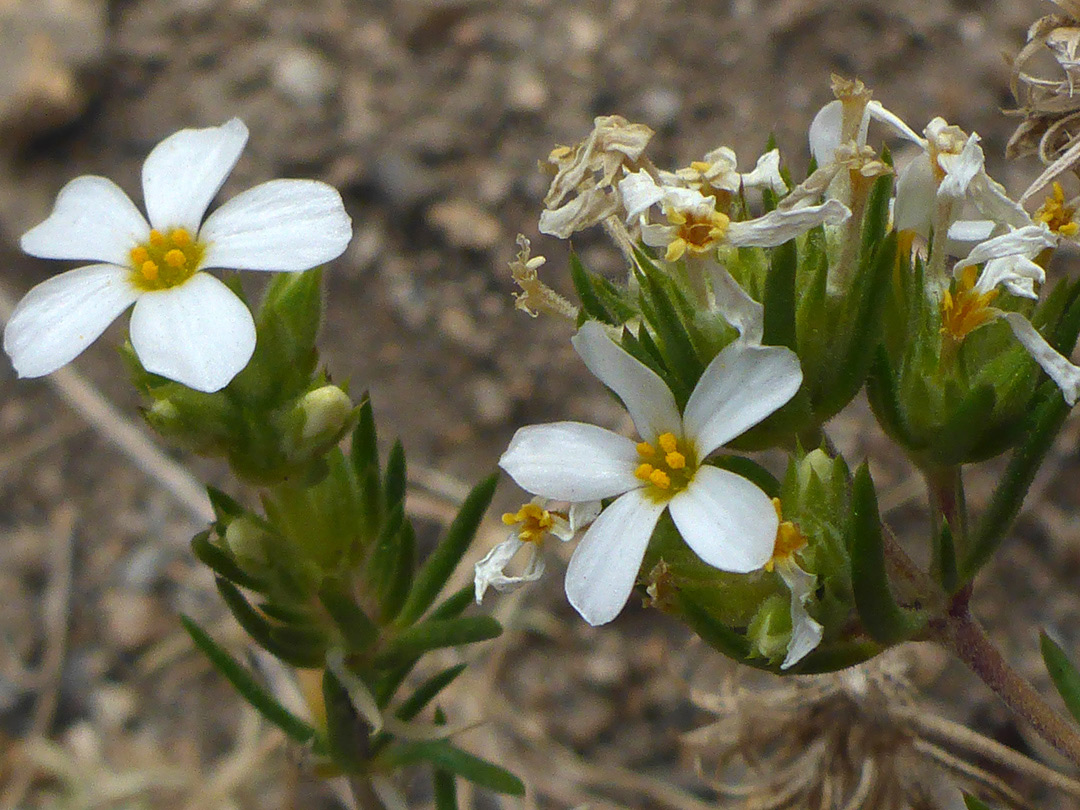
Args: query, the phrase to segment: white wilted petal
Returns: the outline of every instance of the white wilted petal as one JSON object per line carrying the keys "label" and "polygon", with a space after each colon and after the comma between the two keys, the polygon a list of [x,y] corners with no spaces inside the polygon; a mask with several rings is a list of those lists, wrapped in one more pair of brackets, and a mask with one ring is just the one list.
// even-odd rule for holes
{"label": "white wilted petal", "polygon": [[965,268],[1008,256],[1017,255],[1031,258],[1037,256],[1042,250],[1056,246],[1057,238],[1044,224],[1029,225],[987,240],[975,246],[968,255],[954,266],[954,275],[958,275]]}
{"label": "white wilted petal", "polygon": [[778,149],[773,149],[761,156],[752,171],[742,175],[742,184],[749,188],[767,188],[779,195],[787,194],[788,188],[780,172],[780,154]]}
{"label": "white wilted petal", "polygon": [[839,224],[847,220],[852,212],[839,200],[831,199],[822,204],[788,209],[776,209],[759,218],[740,222],[731,222],[727,229],[726,240],[730,245],[737,247],[747,246],[776,247],[822,224]]}
{"label": "white wilted petal", "polygon": [[894,209],[894,227],[899,231],[912,231],[925,238],[929,236],[936,203],[937,186],[929,156],[924,153],[913,158],[900,172],[897,179]]}
{"label": "white wilted petal", "polygon": [[842,135],[843,103],[837,99],[826,103],[814,117],[809,129],[809,141],[811,152],[818,166],[822,167],[834,160],[836,151],[840,144]]}
{"label": "white wilted petal", "polygon": [[1007,321],[1014,335],[1040,367],[1058,386],[1066,402],[1072,407],[1080,397],[1080,369],[1052,347],[1024,316],[1015,312],[1001,312],[999,316]]}
{"label": "white wilted petal", "polygon": [[508,448],[500,459],[499,465],[526,491],[551,499],[573,502],[592,501],[614,496],[640,486],[641,482],[632,474],[639,460],[634,442],[620,435],[596,426],[575,422],[560,422],[523,427],[516,432]]}
{"label": "white wilted petal", "polygon": [[735,280],[727,269],[717,261],[709,261],[708,267],[716,308],[728,323],[739,331],[741,340],[746,343],[760,344],[763,336],[763,321],[764,309],[762,304],[754,300]]}
{"label": "white wilted petal", "polygon": [[698,469],[690,485],[670,500],[669,507],[673,521],[686,543],[704,562],[721,570],[742,573],[758,570],[766,564],[772,555],[779,522],[772,502],[764,492],[749,480],[729,471],[706,465]]}
{"label": "white wilted petal", "polygon": [[147,157],[142,170],[144,199],[151,223],[158,229],[182,227],[195,234],[207,208],[235,165],[248,139],[248,129],[239,119],[235,118],[218,127],[180,130],[161,141]]}
{"label": "white wilted petal", "polygon": [[632,591],[647,546],[658,519],[667,504],[647,498],[640,490],[631,490],[609,505],[592,524],[573,553],[567,571],[565,583],[566,593],[571,604],[590,625],[596,626],[608,623],[620,613]]}
{"label": "white wilted petal", "polygon": [[648,442],[653,442],[659,434],[671,430],[680,424],[680,417],[674,397],[667,385],[657,374],[612,341],[597,321],[587,321],[572,339],[574,347],[590,371],[619,397],[626,407],[640,435]]}
{"label": "white wilted petal", "polygon": [[[524,543],[516,532],[509,535],[507,539],[493,547],[474,567],[475,602],[480,605],[487,589],[491,587],[500,592],[507,592],[539,579],[545,570],[544,562],[534,543]],[[515,576],[505,574],[505,568],[524,546],[531,547],[531,556],[522,574]]]}
{"label": "white wilted petal", "polygon": [[130,271],[111,265],[100,264],[75,269],[51,278],[35,286],[17,305],[4,330],[3,347],[20,377],[39,377],[50,373],[71,361],[96,339],[117,317],[135,301],[138,292],[129,282]]}
{"label": "white wilted petal", "polygon": [[660,202],[664,196],[664,190],[647,171],[642,170],[635,172],[629,172],[618,184],[619,192],[627,218],[627,222],[633,221],[652,206]]}
{"label": "white wilted petal", "polygon": [[887,109],[879,102],[875,100],[870,100],[867,105],[866,110],[870,118],[882,124],[893,134],[906,139],[926,149],[926,140],[913,131],[901,118]]}
{"label": "white wilted petal", "polygon": [[95,176],[83,176],[70,181],[60,190],[49,218],[22,235],[20,246],[26,253],[41,258],[100,261],[123,266],[128,263],[130,251],[137,243],[146,239],[149,233],[149,225],[129,197],[111,180]]}
{"label": "white wilted petal", "polygon": [[811,616],[805,607],[815,589],[817,577],[803,570],[792,557],[779,560],[776,564],[776,572],[787,586],[791,594],[790,612],[792,628],[786,656],[781,665],[782,671],[795,665],[821,643],[824,627]]}
{"label": "white wilted petal", "polygon": [[179,382],[198,391],[215,392],[228,384],[250,359],[255,347],[255,328],[251,314],[242,301],[222,282],[206,273],[197,273],[186,282],[173,288],[145,293],[139,297],[131,317],[130,336],[135,353],[146,370]]}
{"label": "white wilted petal", "polygon": [[942,153],[938,157],[938,164],[947,174],[938,187],[938,194],[958,199],[966,195],[970,185],[977,176],[985,173],[985,158],[979,143],[978,134],[972,133],[959,154]]}
{"label": "white wilted petal", "polygon": [[274,180],[259,185],[232,198],[209,216],[199,232],[199,238],[209,244],[203,266],[245,270],[296,271],[306,270],[334,259],[344,251],[351,237],[351,222],[338,191],[325,183],[309,180]]}
{"label": "white wilted petal", "polygon": [[1035,289],[1035,284],[1042,284],[1045,280],[1045,272],[1041,266],[1022,256],[1014,255],[988,261],[975,284],[974,291],[978,294],[984,294],[999,286],[1005,287],[1011,294],[1035,300],[1039,297]]}

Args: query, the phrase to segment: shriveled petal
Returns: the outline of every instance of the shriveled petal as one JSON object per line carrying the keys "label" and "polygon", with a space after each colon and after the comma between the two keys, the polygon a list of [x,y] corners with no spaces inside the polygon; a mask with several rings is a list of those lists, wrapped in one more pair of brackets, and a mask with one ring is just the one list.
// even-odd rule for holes
{"label": "shriveled petal", "polygon": [[619,199],[616,194],[601,188],[592,187],[581,191],[577,196],[559,207],[542,211],[540,215],[538,228],[541,233],[567,240],[574,233],[592,226],[617,213],[619,209]]}
{"label": "shriveled petal", "polygon": [[[571,504],[569,511],[569,521],[571,533],[575,533],[583,529],[592,523],[599,515],[602,509],[602,503],[599,501],[588,501]],[[569,538],[559,538],[568,540]]]}
{"label": "shriveled petal", "polygon": [[654,442],[657,436],[666,432],[680,433],[682,424],[674,397],[667,385],[658,375],[611,340],[601,325],[595,321],[587,321],[572,339],[574,347],[590,371],[619,397],[626,407],[640,435],[645,441]]}
{"label": "shriveled petal", "polygon": [[690,485],[669,501],[668,506],[673,520],[685,542],[705,563],[725,571],[744,573],[761,569],[772,556],[779,522],[775,508],[767,495],[752,482],[729,471],[706,465],[698,469]]}
{"label": "shriveled petal", "polygon": [[790,611],[792,630],[785,659],[781,665],[781,669],[787,669],[796,664],[820,644],[823,636],[823,626],[810,616],[805,606],[813,593],[816,585],[816,577],[802,569],[793,557],[777,561],[776,571],[791,592],[791,604]]}
{"label": "shriveled petal", "polygon": [[979,139],[977,134],[972,132],[959,155],[945,153],[938,156],[938,163],[947,174],[938,187],[938,194],[958,199],[967,194],[969,186],[976,176],[985,172],[985,160],[983,152],[978,143]]}
{"label": "shriveled petal", "polygon": [[248,130],[241,120],[235,118],[219,127],[180,130],[162,141],[151,151],[143,165],[142,174],[143,193],[150,222],[158,229],[182,227],[195,234],[210,203],[235,165],[247,141]]}
{"label": "shriveled petal", "polygon": [[752,171],[742,175],[742,184],[749,188],[767,188],[777,194],[782,195],[787,193],[788,189],[787,185],[780,173],[780,154],[778,149],[773,149],[761,156]]}
{"label": "shriveled petal", "polygon": [[641,226],[641,231],[642,241],[647,245],[651,247],[665,247],[671,243],[678,235],[678,227],[671,225],[664,225],[644,223]]}
{"label": "shriveled petal", "polygon": [[987,263],[980,275],[975,287],[975,293],[984,294],[998,286],[1004,286],[1011,294],[1035,300],[1039,297],[1033,285],[1045,283],[1045,272],[1041,266],[1022,256],[1015,255],[992,260]]}
{"label": "shriveled petal", "polygon": [[[491,549],[474,567],[475,602],[480,605],[487,589],[491,587],[500,592],[510,591],[524,584],[538,580],[542,575],[545,569],[542,555],[538,553],[535,543],[524,543],[516,533],[512,533],[508,538]],[[531,546],[531,556],[522,574],[517,576],[506,575],[503,570],[524,545]]]}
{"label": "shriveled petal", "polygon": [[1003,186],[983,172],[973,178],[968,189],[969,197],[981,214],[994,222],[1014,228],[1020,228],[1031,224],[1031,218],[1020,204],[1008,197]]}
{"label": "shriveled petal", "polygon": [[3,347],[20,377],[39,377],[54,371],[72,360],[96,339],[116,317],[135,301],[139,293],[129,282],[130,271],[113,265],[98,264],[75,269],[51,278],[32,288],[16,307],[4,330]]}
{"label": "shriveled petal", "polygon": [[1042,250],[1056,246],[1057,238],[1044,224],[1026,226],[983,242],[975,246],[968,255],[954,266],[954,275],[958,276],[964,268],[980,264],[995,259],[1015,255],[1035,258]]}
{"label": "shriveled petal", "polygon": [[760,344],[763,336],[763,305],[752,298],[735,280],[727,269],[717,261],[709,261],[708,266],[716,308],[727,322],[739,331],[741,340],[748,343]]}
{"label": "shriveled petal", "polygon": [[1072,407],[1080,397],[1080,369],[1052,347],[1022,314],[1013,312],[1002,312],[999,316],[1007,321],[1015,336],[1045,373],[1058,385],[1066,402]]}
{"label": "shriveled petal", "polygon": [[802,382],[802,373],[797,355],[786,347],[747,345],[740,340],[723,349],[707,366],[687,403],[683,416],[685,436],[695,444],[698,453],[703,457],[745,432],[788,402],[798,390]]}
{"label": "shriveled petal", "polygon": [[659,203],[664,196],[664,191],[647,171],[642,170],[635,172],[629,172],[619,182],[618,186],[627,218],[627,222],[633,221],[653,205]]}
{"label": "shriveled petal", "polygon": [[822,167],[834,160],[836,151],[840,144],[842,133],[843,103],[838,99],[825,104],[815,116],[809,128],[809,140],[811,152],[818,166]]}
{"label": "shriveled petal", "polygon": [[897,179],[894,213],[894,227],[899,231],[910,230],[924,237],[929,236],[933,214],[936,204],[937,185],[928,154],[924,153],[915,157],[900,172]]}
{"label": "shriveled petal", "polygon": [[913,131],[903,120],[883,106],[879,101],[871,100],[867,105],[867,111],[870,118],[882,124],[893,134],[904,138],[926,149],[926,140]]}
{"label": "shriveled petal", "polygon": [[629,439],[599,427],[577,422],[558,422],[521,428],[515,434],[498,464],[526,491],[556,500],[575,502],[598,500],[620,494],[643,485],[633,474],[639,460],[635,444]]}
{"label": "shriveled petal", "polygon": [[787,209],[776,209],[759,218],[741,222],[733,222],[729,225],[726,239],[729,244],[738,247],[747,246],[774,247],[782,244],[821,224],[838,224],[847,220],[852,213],[840,200],[830,199],[823,204]]}
{"label": "shriveled petal", "polygon": [[149,237],[149,225],[127,195],[111,180],[95,176],[77,177],[65,185],[59,193],[50,216],[22,236],[19,244],[26,253],[40,258],[99,261],[122,266],[128,265],[131,248]]}
{"label": "shriveled petal", "polygon": [[246,365],[254,350],[256,338],[252,315],[242,301],[222,282],[207,273],[198,273],[178,287],[146,293],[139,298],[131,317],[130,336],[135,353],[146,370],[179,382],[198,391],[213,392],[225,387]]}
{"label": "shriveled petal", "polygon": [[568,566],[565,583],[566,593],[571,604],[590,625],[597,626],[611,621],[620,613],[632,591],[646,549],[657,521],[665,506],[647,497],[638,489],[622,495],[602,512],[586,533],[575,550]]}
{"label": "shriveled petal", "polygon": [[209,244],[203,265],[210,267],[293,272],[312,268],[336,258],[345,250],[352,236],[351,222],[338,191],[323,182],[308,180],[274,180],[259,185],[229,200],[208,217],[200,232],[200,238]]}

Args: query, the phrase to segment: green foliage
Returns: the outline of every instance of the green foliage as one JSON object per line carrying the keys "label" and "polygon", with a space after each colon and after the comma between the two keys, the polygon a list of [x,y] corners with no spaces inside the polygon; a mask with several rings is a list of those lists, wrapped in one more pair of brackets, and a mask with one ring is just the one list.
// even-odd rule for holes
{"label": "green foliage", "polygon": [[1080,673],[1063,649],[1043,631],[1040,636],[1040,645],[1043,658],[1048,671],[1067,708],[1074,719],[1080,722]]}

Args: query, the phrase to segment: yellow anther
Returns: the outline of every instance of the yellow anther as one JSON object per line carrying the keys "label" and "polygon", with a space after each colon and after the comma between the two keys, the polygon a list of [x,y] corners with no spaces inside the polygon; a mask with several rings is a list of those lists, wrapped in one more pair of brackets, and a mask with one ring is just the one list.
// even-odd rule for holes
{"label": "yellow anther", "polygon": [[176,228],[171,231],[170,238],[175,246],[181,248],[191,244],[192,238],[189,232],[184,228]]}
{"label": "yellow anther", "polygon": [[502,515],[502,520],[503,524],[508,526],[513,525],[520,522],[518,515],[519,514],[507,512]]}
{"label": "yellow anther", "polygon": [[159,275],[159,267],[155,262],[147,260],[143,262],[140,268],[140,271],[143,277],[148,281],[153,281],[157,279]]}
{"label": "yellow anther", "polygon": [[692,161],[689,168],[693,171],[702,174],[709,170],[711,164],[704,161]]}
{"label": "yellow anther", "polygon": [[666,453],[671,453],[677,451],[677,441],[676,436],[672,433],[668,432],[660,435],[657,440],[657,442],[662,450]]}
{"label": "yellow anther", "polygon": [[131,250],[130,255],[131,261],[134,266],[141,267],[145,262],[149,260],[149,253],[145,247],[137,246]]}
{"label": "yellow anther", "polygon": [[653,457],[656,452],[655,448],[648,442],[639,442],[636,446],[637,451],[640,456],[646,458]]}
{"label": "yellow anther", "polygon": [[164,244],[165,240],[165,236],[159,231],[155,229],[152,229],[149,234],[149,242],[153,247],[158,247]]}
{"label": "yellow anther", "polygon": [[667,466],[673,470],[685,468],[686,464],[686,457],[681,453],[675,451],[666,454],[665,459]]}
{"label": "yellow anther", "polygon": [[765,569],[771,572],[774,568],[776,562],[787,558],[806,545],[807,541],[795,523],[783,520],[780,499],[775,497],[772,500],[777,516],[780,520],[774,545],[773,557],[765,564]]}
{"label": "yellow anther", "polygon": [[647,481],[651,480],[651,476],[655,469],[651,464],[643,463],[636,468],[634,475],[640,480]]}
{"label": "yellow anther", "polygon": [[670,487],[671,481],[670,476],[661,470],[654,470],[648,475],[648,480],[655,486],[662,489],[666,489]]}
{"label": "yellow anther", "polygon": [[186,264],[187,260],[185,254],[180,250],[175,248],[165,253],[164,258],[165,263],[174,268],[181,268]]}

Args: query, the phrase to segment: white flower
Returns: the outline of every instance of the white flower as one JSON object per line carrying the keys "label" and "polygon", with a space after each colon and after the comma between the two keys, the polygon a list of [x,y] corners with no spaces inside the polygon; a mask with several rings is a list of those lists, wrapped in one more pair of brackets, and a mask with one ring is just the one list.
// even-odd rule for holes
{"label": "white flower", "polygon": [[779,522],[773,554],[766,566],[766,570],[774,570],[789,589],[791,596],[790,609],[791,633],[785,658],[780,669],[787,669],[795,665],[820,644],[824,633],[824,627],[810,615],[806,607],[815,592],[817,577],[801,568],[795,554],[806,545],[806,539],[793,522],[783,520],[780,499],[774,498],[772,502]]}
{"label": "white flower", "polygon": [[543,497],[575,503],[616,498],[595,520],[575,550],[567,570],[566,591],[570,602],[590,624],[601,625],[615,618],[631,593],[655,523],[666,508],[688,546],[706,563],[725,571],[748,572],[761,568],[772,556],[779,519],[769,498],[750,481],[730,472],[702,463],[709,454],[746,431],[789,401],[801,385],[802,375],[797,356],[787,348],[748,345],[741,341],[730,344],[708,365],[680,415],[671,391],[657,374],[616,345],[597,322],[587,322],[572,341],[589,370],[622,399],[643,441],[638,443],[603,428],[574,421],[521,428],[499,463],[523,489]]}
{"label": "white flower", "polygon": [[50,217],[21,237],[22,249],[36,257],[99,262],[60,274],[34,287],[19,304],[4,330],[4,347],[20,377],[47,375],[75,358],[133,303],[129,338],[145,369],[206,393],[221,389],[248,363],[255,346],[254,320],[245,305],[225,284],[201,270],[210,268],[287,271],[307,270],[341,255],[351,237],[351,225],[338,192],[324,183],[305,180],[277,180],[263,183],[229,200],[203,221],[204,214],[238,159],[249,133],[242,121],[234,119],[219,127],[181,130],[156,145],[143,164],[142,185],[149,223],[116,183],[101,177],[83,175],[61,189]]}
{"label": "white flower", "polygon": [[[1037,300],[1035,285],[1045,281],[1045,271],[1032,260],[1044,250],[1055,246],[1059,238],[1044,224],[1027,226],[980,243],[962,260],[955,265],[954,273],[958,281],[955,292],[945,291],[942,303],[943,332],[960,341],[974,329],[995,319],[1005,319],[1016,338],[1041,368],[1058,386],[1067,402],[1074,406],[1080,397],[1080,369],[1053,348],[1022,313],[1002,310],[991,306],[1001,286],[1013,295]],[[985,265],[976,280],[977,267],[980,263]]]}
{"label": "white flower", "polygon": [[[503,524],[515,527],[504,541],[496,545],[474,566],[475,601],[480,604],[489,586],[500,592],[507,592],[540,578],[546,569],[540,547],[547,536],[552,535],[565,542],[570,540],[599,515],[601,506],[598,501],[572,504],[566,514],[549,509],[551,503],[548,499],[536,497],[515,512],[502,515]],[[522,574],[515,576],[505,574],[505,568],[521,549],[527,546],[532,550]]]}
{"label": "white flower", "polygon": [[738,194],[744,188],[766,188],[780,195],[787,193],[787,185],[780,173],[780,154],[778,149],[771,150],[760,157],[751,173],[740,173],[737,169],[737,156],[730,147],[722,146],[707,153],[702,161],[694,161],[689,167],[670,172],[659,172],[660,179],[665,185],[682,186],[693,189],[730,195]]}

